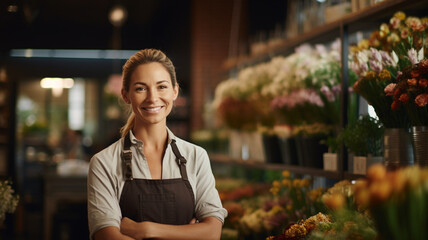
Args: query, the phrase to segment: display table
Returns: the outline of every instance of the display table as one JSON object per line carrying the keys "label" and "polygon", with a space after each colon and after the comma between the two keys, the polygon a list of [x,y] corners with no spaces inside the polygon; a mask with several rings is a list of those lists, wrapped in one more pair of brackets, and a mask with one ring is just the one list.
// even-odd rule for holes
{"label": "display table", "polygon": [[44,174],[44,210],[43,214],[44,224],[44,240],[50,240],[51,238],[52,228],[53,224],[52,223],[53,217],[57,209],[58,203],[62,200],[72,201],[81,203],[86,202],[87,196],[87,176],[77,175],[62,176],[55,173],[57,172],[53,172]]}

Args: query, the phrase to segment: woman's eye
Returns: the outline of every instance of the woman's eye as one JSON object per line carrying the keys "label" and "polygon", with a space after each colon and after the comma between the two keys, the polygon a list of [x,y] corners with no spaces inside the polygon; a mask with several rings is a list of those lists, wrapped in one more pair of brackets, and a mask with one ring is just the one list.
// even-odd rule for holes
{"label": "woman's eye", "polygon": [[159,88],[162,89],[166,89],[168,87],[165,85],[160,85]]}
{"label": "woman's eye", "polygon": [[146,89],[143,87],[138,87],[137,86],[136,91],[143,91]]}

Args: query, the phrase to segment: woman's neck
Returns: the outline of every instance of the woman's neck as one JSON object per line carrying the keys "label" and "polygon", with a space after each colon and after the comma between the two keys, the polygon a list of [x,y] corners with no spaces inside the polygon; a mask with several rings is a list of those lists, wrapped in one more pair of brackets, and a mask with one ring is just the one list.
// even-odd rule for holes
{"label": "woman's neck", "polygon": [[158,149],[163,149],[165,146],[168,137],[166,125],[158,124],[156,125],[150,125],[149,127],[145,126],[144,127],[134,126],[132,130],[135,137],[140,140],[144,143],[145,147],[148,147]]}

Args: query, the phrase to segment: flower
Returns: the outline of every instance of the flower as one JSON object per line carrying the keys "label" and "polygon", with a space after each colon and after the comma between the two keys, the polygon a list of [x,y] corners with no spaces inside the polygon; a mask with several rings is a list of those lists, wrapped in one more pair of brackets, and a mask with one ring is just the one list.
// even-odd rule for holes
{"label": "flower", "polygon": [[368,171],[367,179],[359,180],[355,187],[355,198],[360,207],[368,210],[375,221],[377,230],[379,231],[379,237],[383,239],[424,239],[428,232],[425,226],[428,219],[426,209],[428,209],[428,202],[425,200],[428,195],[428,168],[422,168],[418,166],[413,166],[402,168],[392,171],[387,171],[385,167],[381,164],[371,165]]}
{"label": "flower", "polygon": [[416,126],[428,126],[428,63],[428,59],[423,59],[415,65],[407,67],[397,78],[397,84],[385,90],[389,92],[394,91],[393,98],[393,102],[391,105],[391,109],[395,111],[406,111],[407,115],[409,116],[411,125]]}
{"label": "flower", "polygon": [[14,191],[11,186],[11,182],[7,180],[5,181],[0,181],[0,223],[1,225],[4,221],[6,217],[6,213],[13,213],[15,210],[17,206],[19,200],[19,196],[15,194],[14,195]]}

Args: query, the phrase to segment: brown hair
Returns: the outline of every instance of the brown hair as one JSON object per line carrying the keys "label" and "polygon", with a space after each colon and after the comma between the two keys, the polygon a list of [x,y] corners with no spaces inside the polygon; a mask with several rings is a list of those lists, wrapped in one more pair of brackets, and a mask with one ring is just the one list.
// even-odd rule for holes
{"label": "brown hair", "polygon": [[[162,64],[168,72],[170,76],[173,88],[175,88],[177,84],[175,68],[172,62],[162,51],[155,49],[143,49],[136,53],[127,60],[123,67],[122,74],[123,81],[122,83],[122,87],[127,93],[130,87],[131,77],[136,68],[140,65],[155,62]],[[121,136],[123,137],[127,135],[129,131],[133,128],[135,116],[131,109],[128,119],[126,123],[120,130]]]}

